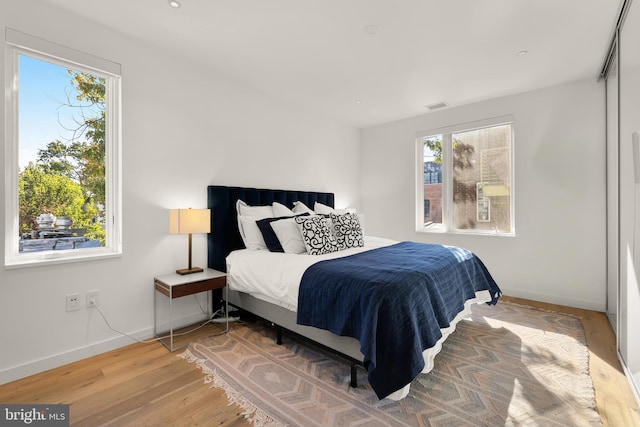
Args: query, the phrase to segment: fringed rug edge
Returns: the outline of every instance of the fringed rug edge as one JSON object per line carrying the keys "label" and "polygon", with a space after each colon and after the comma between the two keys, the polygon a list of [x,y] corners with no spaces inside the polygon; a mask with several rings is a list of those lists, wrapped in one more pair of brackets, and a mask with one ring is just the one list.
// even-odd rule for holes
{"label": "fringed rug edge", "polygon": [[182,354],[176,356],[183,359],[190,363],[194,363],[205,374],[204,383],[211,384],[211,388],[219,388],[223,390],[228,400],[228,406],[235,404],[241,407],[243,411],[242,415],[249,422],[256,427],[286,427],[286,425],[279,422],[267,414],[239,392],[232,387],[218,375],[215,369],[212,369],[206,365],[206,359],[199,358],[192,353],[189,346]]}

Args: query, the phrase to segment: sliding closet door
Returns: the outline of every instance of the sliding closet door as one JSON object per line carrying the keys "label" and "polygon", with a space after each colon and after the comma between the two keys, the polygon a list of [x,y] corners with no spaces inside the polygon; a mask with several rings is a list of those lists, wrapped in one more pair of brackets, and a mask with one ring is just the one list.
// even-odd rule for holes
{"label": "sliding closet door", "polygon": [[614,330],[617,329],[618,283],[619,244],[618,239],[618,83],[617,48],[607,74],[606,86],[607,106],[607,314]]}
{"label": "sliding closet door", "polygon": [[634,0],[619,33],[619,113],[620,117],[619,138],[619,159],[620,259],[620,292],[618,344],[620,353],[637,391],[640,384],[640,338],[638,334],[638,325],[640,325],[640,183],[636,183],[634,172],[634,151],[632,147],[633,133],[637,131],[640,138],[640,50],[638,41],[640,40],[640,2]]}

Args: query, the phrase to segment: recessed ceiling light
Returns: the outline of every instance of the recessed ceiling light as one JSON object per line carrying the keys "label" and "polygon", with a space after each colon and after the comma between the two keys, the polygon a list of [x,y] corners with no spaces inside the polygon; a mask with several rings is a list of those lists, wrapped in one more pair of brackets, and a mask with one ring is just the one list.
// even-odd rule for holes
{"label": "recessed ceiling light", "polygon": [[362,104],[363,101],[361,100],[355,100],[355,102],[354,100],[355,104]]}
{"label": "recessed ceiling light", "polygon": [[528,51],[526,50],[522,50],[518,52],[517,55],[520,56],[524,56],[528,54]]}
{"label": "recessed ceiling light", "polygon": [[170,7],[175,8],[175,9],[180,8],[181,5],[180,4],[177,0],[169,0],[168,3]]}

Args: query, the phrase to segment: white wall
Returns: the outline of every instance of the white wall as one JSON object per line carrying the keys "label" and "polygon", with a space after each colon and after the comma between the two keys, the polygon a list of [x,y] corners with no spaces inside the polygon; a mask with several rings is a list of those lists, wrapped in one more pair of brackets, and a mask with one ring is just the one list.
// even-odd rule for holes
{"label": "white wall", "polygon": [[[115,259],[14,269],[0,269],[0,384],[14,379],[132,342],[109,330],[96,311],[85,308],[68,314],[65,310],[65,295],[99,289],[102,309],[114,327],[139,337],[150,337],[153,332],[153,277],[186,266],[187,245],[186,236],[168,236],[168,209],[179,207],[206,207],[206,185],[215,184],[326,191],[336,192],[336,205],[357,206],[359,202],[359,133],[356,129],[319,117],[258,93],[219,73],[186,60],[178,54],[122,36],[34,0],[23,0],[0,3],[0,32],[8,27],[120,63],[122,67],[123,107],[123,255]],[[194,236],[194,265],[206,266],[206,242],[204,236]],[[199,309],[193,298],[182,301],[182,315],[197,314]],[[0,199],[4,205],[4,167],[0,173]],[[4,83],[4,54],[0,54],[0,78]],[[5,163],[4,150],[0,150],[0,165]],[[4,120],[0,120],[0,134],[4,136]],[[0,225],[5,223],[3,208],[0,212]],[[2,239],[6,238],[4,229],[0,229]],[[2,104],[0,116],[5,117]]]}
{"label": "white wall", "polygon": [[[361,201],[366,220],[367,233],[396,239],[451,244],[469,248],[483,260],[506,295],[596,310],[604,311],[606,270],[605,248],[605,104],[604,85],[594,78],[560,86],[440,111],[405,120],[363,130],[361,134],[362,158]],[[515,237],[480,236],[416,233],[415,228],[415,132],[500,116],[514,114],[515,152]]]}

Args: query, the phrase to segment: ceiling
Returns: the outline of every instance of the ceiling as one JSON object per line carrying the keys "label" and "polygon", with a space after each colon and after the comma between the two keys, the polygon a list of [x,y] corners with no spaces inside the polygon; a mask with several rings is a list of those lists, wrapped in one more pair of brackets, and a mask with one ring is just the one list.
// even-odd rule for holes
{"label": "ceiling", "polygon": [[327,0],[179,0],[181,7],[173,10],[166,0],[41,0],[72,11],[120,32],[175,50],[254,89],[359,128],[363,128],[429,112],[427,105],[445,102],[451,107],[587,78],[597,79],[620,7],[615,0]]}

